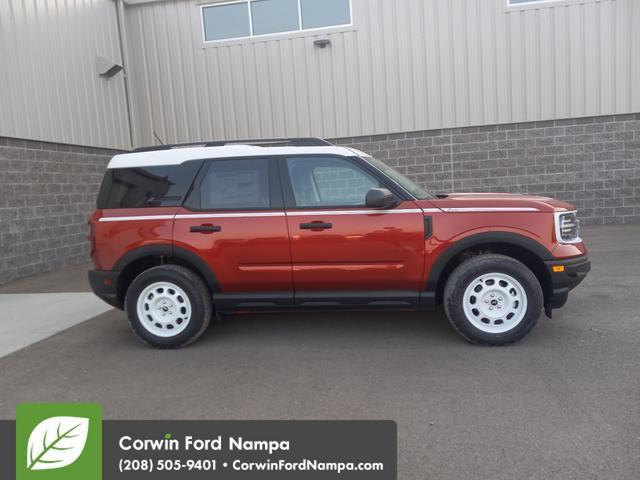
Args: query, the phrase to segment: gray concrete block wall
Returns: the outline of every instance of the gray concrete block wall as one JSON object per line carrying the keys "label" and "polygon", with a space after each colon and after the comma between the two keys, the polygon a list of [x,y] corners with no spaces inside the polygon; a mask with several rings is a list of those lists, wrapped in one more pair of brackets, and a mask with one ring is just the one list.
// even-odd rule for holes
{"label": "gray concrete block wall", "polygon": [[[576,205],[585,224],[640,223],[640,113],[625,115],[605,116],[527,123],[446,129],[338,139],[335,143],[351,145],[371,154],[395,167],[432,192],[469,191],[490,191],[541,194],[568,201]],[[22,277],[88,261],[87,219],[94,207],[97,193],[108,160],[117,151],[5,138],[0,137],[0,284]]]}
{"label": "gray concrete block wall", "polygon": [[640,224],[640,113],[632,114],[459,128],[337,139],[336,143],[355,147],[391,165],[431,192],[503,192],[537,194],[554,197],[575,204],[584,224],[614,224],[629,223]]}
{"label": "gray concrete block wall", "polygon": [[88,261],[89,249],[87,219],[95,205],[96,195],[108,161],[117,152],[109,150],[15,139],[0,137],[0,284],[19,278],[67,266],[80,264]]}

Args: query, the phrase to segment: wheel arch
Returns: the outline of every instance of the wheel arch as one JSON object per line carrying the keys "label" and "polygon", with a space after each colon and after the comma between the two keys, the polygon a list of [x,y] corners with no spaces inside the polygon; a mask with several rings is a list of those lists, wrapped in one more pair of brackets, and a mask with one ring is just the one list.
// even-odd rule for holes
{"label": "wheel arch", "polygon": [[167,264],[179,265],[188,268],[201,277],[212,294],[221,291],[220,285],[214,273],[205,261],[196,254],[188,250],[170,245],[158,244],[142,246],[130,251],[118,259],[112,269],[120,272],[117,284],[117,300],[124,305],[124,297],[129,286],[135,277],[144,271],[152,267]]}
{"label": "wheel arch", "polygon": [[425,290],[434,294],[436,304],[442,303],[445,285],[452,271],[463,261],[470,256],[486,253],[493,253],[502,254],[513,258],[525,264],[536,276],[542,288],[546,304],[552,295],[550,275],[543,261],[554,258],[552,253],[540,243],[526,236],[508,232],[485,232],[483,233],[473,234],[454,243],[442,253],[438,257],[432,266],[427,279]]}

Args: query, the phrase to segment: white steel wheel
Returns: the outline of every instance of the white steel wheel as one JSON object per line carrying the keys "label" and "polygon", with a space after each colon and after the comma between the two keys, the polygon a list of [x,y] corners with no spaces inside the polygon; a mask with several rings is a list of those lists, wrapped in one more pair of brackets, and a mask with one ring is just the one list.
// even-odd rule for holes
{"label": "white steel wheel", "polygon": [[182,288],[171,282],[162,281],[150,284],[139,294],[136,305],[137,314],[141,326],[150,333],[159,337],[174,337],[184,331],[189,324],[192,314],[192,307],[189,298]]}
{"label": "white steel wheel", "polygon": [[465,291],[462,299],[464,312],[467,319],[474,327],[483,332],[497,334],[508,332],[521,323],[527,311],[527,294],[520,282],[507,274],[495,272],[481,275],[471,281]]}

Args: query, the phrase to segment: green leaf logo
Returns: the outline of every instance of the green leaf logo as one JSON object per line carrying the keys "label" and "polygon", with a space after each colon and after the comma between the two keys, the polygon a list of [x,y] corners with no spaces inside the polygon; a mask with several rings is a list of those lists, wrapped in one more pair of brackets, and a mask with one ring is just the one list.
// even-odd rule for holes
{"label": "green leaf logo", "polygon": [[48,418],[39,423],[30,434],[28,442],[27,461],[27,470],[45,470],[61,468],[73,464],[81,455],[87,441],[89,429],[89,418],[58,416]]}

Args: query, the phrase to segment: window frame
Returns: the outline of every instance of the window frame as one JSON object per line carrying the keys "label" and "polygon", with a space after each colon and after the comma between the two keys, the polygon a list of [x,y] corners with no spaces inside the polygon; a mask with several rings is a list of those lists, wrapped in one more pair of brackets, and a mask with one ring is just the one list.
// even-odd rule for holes
{"label": "window frame", "polygon": [[[245,212],[268,211],[284,211],[284,205],[280,176],[278,170],[277,157],[266,155],[263,156],[239,157],[226,157],[206,159],[184,200],[182,207],[193,212]],[[268,163],[268,168],[269,206],[265,207],[237,208],[202,208],[200,194],[203,182],[209,170],[216,161],[242,161],[244,160],[266,160]]]}
{"label": "window frame", "polygon": [[359,157],[350,157],[332,154],[304,154],[300,155],[289,155],[279,157],[278,165],[280,173],[280,181],[284,198],[284,206],[287,211],[312,211],[316,210],[320,211],[335,210],[371,210],[365,205],[343,205],[321,206],[298,206],[296,202],[291,178],[290,177],[287,162],[288,159],[320,157],[318,158],[332,158],[345,161],[361,169],[379,181],[381,187],[390,190],[398,201],[398,204],[403,201],[412,200],[411,196],[390,181],[387,177],[374,167]]}
{"label": "window frame", "polygon": [[[201,41],[204,46],[213,45],[220,43],[251,40],[256,38],[256,40],[278,36],[296,34],[303,34],[307,32],[313,32],[324,31],[334,29],[342,29],[354,26],[353,17],[353,0],[345,0],[349,2],[349,12],[350,22],[345,24],[340,24],[304,29],[302,23],[302,17],[301,0],[297,0],[298,12],[298,29],[264,34],[254,34],[251,6],[252,0],[229,0],[220,2],[210,1],[198,5],[199,18],[201,29]],[[247,3],[247,8],[250,36],[230,37],[222,39],[206,40],[204,16],[204,9],[208,7],[213,7],[234,4],[242,4]]]}

